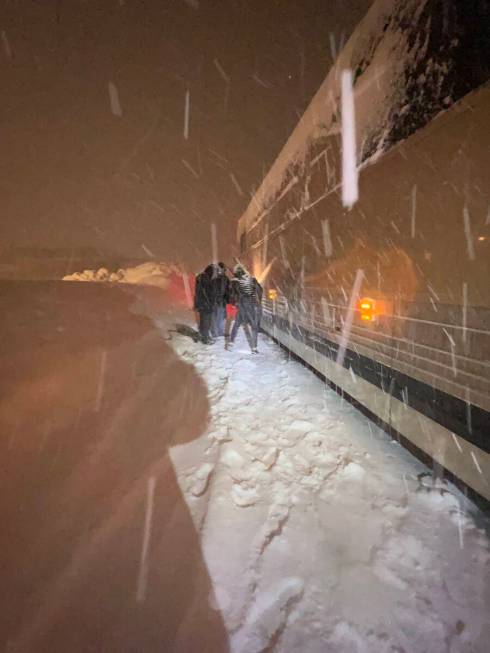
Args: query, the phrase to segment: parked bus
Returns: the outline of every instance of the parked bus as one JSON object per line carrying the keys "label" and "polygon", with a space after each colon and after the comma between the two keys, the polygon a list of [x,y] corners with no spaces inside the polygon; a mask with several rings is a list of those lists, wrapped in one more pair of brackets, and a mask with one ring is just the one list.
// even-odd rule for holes
{"label": "parked bus", "polygon": [[[484,502],[490,500],[490,76],[490,2],[411,0],[378,0],[357,27],[238,223],[238,238],[242,257],[266,287],[262,328],[327,379],[336,388],[356,402],[411,450],[460,482]],[[353,81],[359,200],[350,208],[342,205],[341,73],[350,70]]]}

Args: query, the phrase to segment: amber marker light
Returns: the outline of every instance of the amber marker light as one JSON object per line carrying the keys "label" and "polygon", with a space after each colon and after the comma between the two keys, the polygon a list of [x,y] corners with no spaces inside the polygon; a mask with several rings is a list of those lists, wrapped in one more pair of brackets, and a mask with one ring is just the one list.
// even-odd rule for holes
{"label": "amber marker light", "polygon": [[365,298],[360,301],[359,306],[360,316],[361,320],[367,322],[371,322],[375,320],[375,305],[373,300]]}

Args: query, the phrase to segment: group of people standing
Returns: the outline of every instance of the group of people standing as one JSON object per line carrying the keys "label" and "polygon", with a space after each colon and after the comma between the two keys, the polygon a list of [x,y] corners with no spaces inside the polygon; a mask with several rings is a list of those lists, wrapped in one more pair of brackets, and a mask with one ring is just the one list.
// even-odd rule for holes
{"label": "group of people standing", "polygon": [[205,344],[211,344],[219,337],[225,337],[225,348],[230,349],[235,341],[239,328],[243,325],[252,353],[258,353],[257,344],[261,312],[262,288],[258,281],[246,271],[242,265],[238,264],[232,270],[223,263],[219,263],[207,265],[204,271],[196,276],[194,304],[194,309],[198,314],[200,340]]}

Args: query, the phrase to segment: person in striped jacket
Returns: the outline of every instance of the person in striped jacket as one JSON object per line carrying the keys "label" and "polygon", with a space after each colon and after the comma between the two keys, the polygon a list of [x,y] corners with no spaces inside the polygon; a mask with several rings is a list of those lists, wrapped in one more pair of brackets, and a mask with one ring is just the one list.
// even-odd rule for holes
{"label": "person in striped jacket", "polygon": [[231,286],[230,291],[235,295],[238,312],[231,333],[230,339],[226,346],[228,349],[232,347],[237,335],[239,327],[243,325],[251,349],[254,354],[258,353],[257,344],[261,312],[262,288],[258,281],[246,271],[242,265],[239,264],[234,267],[234,277],[231,282]]}

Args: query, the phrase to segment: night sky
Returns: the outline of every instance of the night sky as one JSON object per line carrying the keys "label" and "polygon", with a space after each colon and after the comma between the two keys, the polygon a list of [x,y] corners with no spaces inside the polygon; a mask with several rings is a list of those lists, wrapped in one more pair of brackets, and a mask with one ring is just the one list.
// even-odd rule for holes
{"label": "night sky", "polygon": [[[220,258],[229,257],[234,242],[236,221],[325,76],[332,61],[330,33],[338,47],[343,31],[346,39],[371,3],[367,0],[2,0],[0,68],[2,95],[0,110],[0,188],[2,239],[0,247],[29,246],[60,248],[92,247],[137,258],[148,258],[145,248],[162,260],[180,260],[197,267],[211,257],[211,222],[217,224]],[[122,115],[111,112],[109,82],[116,88]],[[188,139],[184,139],[186,92],[189,96]],[[112,108],[118,113],[117,98]]]}

